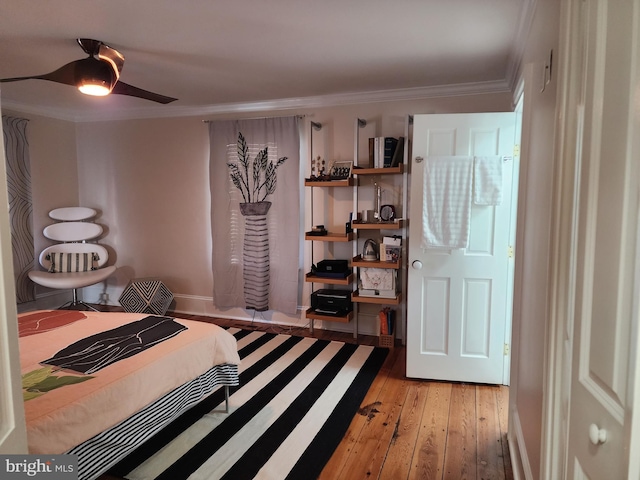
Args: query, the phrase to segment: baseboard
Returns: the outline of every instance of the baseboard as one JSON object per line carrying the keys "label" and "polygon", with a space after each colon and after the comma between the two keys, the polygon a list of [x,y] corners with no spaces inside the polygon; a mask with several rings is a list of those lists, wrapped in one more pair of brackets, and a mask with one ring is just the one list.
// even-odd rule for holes
{"label": "baseboard", "polygon": [[19,305],[18,312],[21,313],[25,311],[40,310],[53,310],[58,308],[73,299],[72,290],[53,290],[46,293],[37,294],[34,301]]}
{"label": "baseboard", "polygon": [[174,300],[169,308],[177,313],[207,316],[247,321],[253,321],[263,323],[275,323],[294,326],[303,326],[304,324],[300,315],[292,315],[273,311],[257,312],[240,308],[219,308],[215,306],[212,297],[178,294],[174,294]]}
{"label": "baseboard", "polygon": [[[240,308],[217,308],[212,297],[180,294],[174,294],[174,299],[170,307],[171,310],[177,313],[215,317],[261,323],[268,323],[296,327],[307,327],[310,323],[305,316],[306,306],[299,306],[295,315],[275,311],[257,312]],[[99,305],[120,306],[119,299],[125,287],[105,286],[100,284],[79,289],[79,298],[88,303]],[[55,309],[71,299],[71,290],[64,291],[60,290],[49,293],[38,295],[36,299],[36,309]],[[364,335],[378,335],[377,316],[359,313],[358,333]],[[322,330],[329,330],[344,333],[353,333],[353,323],[331,322],[316,320],[313,327]]]}
{"label": "baseboard", "polygon": [[108,287],[101,283],[95,285],[83,288],[79,290],[80,294],[80,298],[84,301],[91,304],[116,306],[120,305],[118,301],[125,287],[109,286]]}
{"label": "baseboard", "polygon": [[517,411],[512,411],[510,414],[510,426],[512,430],[508,436],[509,449],[512,466],[514,480],[533,480],[533,477],[527,453],[519,415]]}
{"label": "baseboard", "polygon": [[[268,323],[296,327],[306,327],[310,324],[304,313],[308,307],[299,305],[295,315],[273,311],[257,312],[240,308],[219,308],[215,306],[212,297],[178,294],[174,294],[174,301],[171,307],[176,313],[199,315],[261,323]],[[315,321],[313,327],[322,330],[328,330],[346,333],[353,333],[353,324],[348,324],[333,322]],[[377,335],[377,326],[374,321],[368,321],[359,326],[358,334],[366,335]]]}

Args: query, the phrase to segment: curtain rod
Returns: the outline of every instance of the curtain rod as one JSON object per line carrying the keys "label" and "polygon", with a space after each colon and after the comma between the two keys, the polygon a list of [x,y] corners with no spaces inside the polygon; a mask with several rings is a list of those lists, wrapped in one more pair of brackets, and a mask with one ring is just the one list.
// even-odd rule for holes
{"label": "curtain rod", "polygon": [[[290,115],[285,115],[281,116],[274,116],[268,117],[270,116],[254,117],[246,117],[227,119],[213,120],[209,120],[203,119],[202,122],[205,123],[210,123],[216,121],[242,120],[258,120],[276,118],[287,118],[292,116]],[[306,115],[292,115],[295,117],[301,119],[306,117]]]}

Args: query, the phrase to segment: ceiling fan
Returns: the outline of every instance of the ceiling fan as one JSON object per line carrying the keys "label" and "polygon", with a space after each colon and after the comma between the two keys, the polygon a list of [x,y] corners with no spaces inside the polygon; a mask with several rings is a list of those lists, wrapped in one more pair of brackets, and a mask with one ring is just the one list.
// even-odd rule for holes
{"label": "ceiling fan", "polygon": [[0,82],[11,82],[32,79],[41,79],[77,87],[83,93],[96,96],[104,96],[110,93],[137,97],[164,104],[170,103],[177,99],[141,89],[118,80],[124,63],[124,57],[120,52],[97,40],[78,38],[77,42],[89,57],[71,62],[52,72],[40,75],[0,79]]}

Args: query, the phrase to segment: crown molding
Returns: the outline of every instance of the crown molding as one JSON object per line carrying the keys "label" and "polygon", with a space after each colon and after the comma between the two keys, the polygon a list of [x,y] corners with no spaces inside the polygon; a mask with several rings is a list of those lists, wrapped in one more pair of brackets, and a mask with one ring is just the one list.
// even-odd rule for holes
{"label": "crown molding", "polygon": [[505,80],[389,90],[335,94],[317,96],[279,99],[253,102],[240,102],[205,106],[185,107],[166,105],[124,110],[116,112],[88,112],[69,109],[44,108],[12,101],[1,101],[2,110],[9,110],[27,114],[49,117],[74,122],[116,121],[120,120],[206,116],[239,113],[262,112],[276,110],[284,110],[338,106],[342,105],[414,100],[458,96],[501,93],[511,92],[510,81]]}
{"label": "crown molding", "polygon": [[75,122],[75,116],[73,111],[69,109],[47,108],[49,107],[36,106],[24,103],[7,100],[0,98],[0,107],[4,115],[8,111],[23,114],[40,116]]}

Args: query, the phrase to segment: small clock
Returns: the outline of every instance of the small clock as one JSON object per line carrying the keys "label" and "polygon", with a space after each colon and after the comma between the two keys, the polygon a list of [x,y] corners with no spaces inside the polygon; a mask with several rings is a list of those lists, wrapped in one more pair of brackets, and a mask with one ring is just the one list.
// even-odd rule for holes
{"label": "small clock", "polygon": [[382,221],[393,221],[395,218],[395,207],[392,205],[383,205],[381,208],[380,213],[380,217]]}

